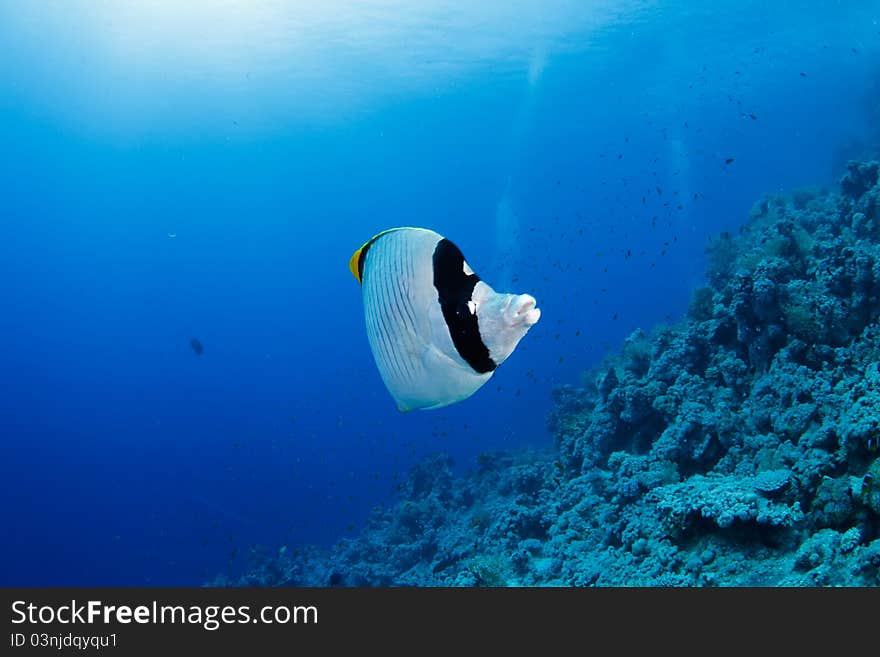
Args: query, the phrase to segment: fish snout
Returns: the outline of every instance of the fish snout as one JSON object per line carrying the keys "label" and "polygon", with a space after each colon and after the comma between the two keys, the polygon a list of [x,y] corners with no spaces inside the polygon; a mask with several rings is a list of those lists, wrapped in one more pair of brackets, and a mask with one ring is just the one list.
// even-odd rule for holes
{"label": "fish snout", "polygon": [[540,319],[541,311],[537,307],[536,299],[530,295],[526,294],[515,296],[508,308],[510,322],[515,325],[523,323],[527,326],[532,326]]}

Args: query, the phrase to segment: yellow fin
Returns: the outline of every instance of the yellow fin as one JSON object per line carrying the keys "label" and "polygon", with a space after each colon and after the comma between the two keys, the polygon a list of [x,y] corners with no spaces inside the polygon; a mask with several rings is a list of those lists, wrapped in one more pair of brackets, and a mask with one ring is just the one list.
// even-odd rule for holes
{"label": "yellow fin", "polygon": [[359,271],[358,263],[360,258],[361,253],[366,246],[370,243],[367,242],[355,251],[351,257],[349,263],[349,268],[353,275],[359,283],[362,283]]}

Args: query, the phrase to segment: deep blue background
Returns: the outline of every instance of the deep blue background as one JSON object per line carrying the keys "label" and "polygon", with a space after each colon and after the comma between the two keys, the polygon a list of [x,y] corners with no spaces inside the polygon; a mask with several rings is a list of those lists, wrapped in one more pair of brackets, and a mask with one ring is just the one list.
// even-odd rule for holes
{"label": "deep blue background", "polygon": [[[358,530],[374,505],[393,501],[396,484],[416,458],[443,449],[464,469],[485,449],[550,446],[544,424],[553,385],[572,382],[635,329],[680,317],[703,273],[705,241],[721,230],[736,230],[761,194],[833,181],[872,136],[871,110],[880,103],[880,8],[876,2],[791,2],[780,9],[763,2],[486,2],[468,10],[439,0],[404,9],[393,2],[264,3],[8,3],[0,6],[0,223],[0,585],[104,584],[200,584],[225,569],[240,570],[252,545],[329,544]],[[359,289],[346,267],[350,254],[374,233],[397,224],[429,226],[458,243],[476,272],[498,289],[535,294],[544,316],[485,388],[458,406],[400,415],[377,375],[365,337]],[[189,348],[191,336],[205,344],[202,357]]]}

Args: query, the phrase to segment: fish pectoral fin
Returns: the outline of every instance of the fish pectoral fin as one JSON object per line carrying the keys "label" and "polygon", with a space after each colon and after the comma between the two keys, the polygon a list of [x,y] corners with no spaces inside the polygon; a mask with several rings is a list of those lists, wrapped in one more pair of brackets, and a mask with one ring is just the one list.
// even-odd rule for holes
{"label": "fish pectoral fin", "polygon": [[427,372],[441,372],[450,368],[459,369],[464,369],[460,364],[446,354],[441,351],[433,344],[427,344],[423,346],[421,356],[422,363]]}

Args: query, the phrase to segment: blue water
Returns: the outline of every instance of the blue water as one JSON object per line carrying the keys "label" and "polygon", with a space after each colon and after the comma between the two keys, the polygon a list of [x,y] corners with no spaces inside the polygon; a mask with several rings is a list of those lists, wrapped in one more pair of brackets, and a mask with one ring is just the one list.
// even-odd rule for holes
{"label": "blue water", "polygon": [[[880,67],[880,2],[870,1],[765,3],[756,1],[672,2],[529,0],[479,2],[101,2],[97,1],[0,4],[0,222],[0,585],[195,585],[244,567],[250,547],[332,543],[359,530],[374,505],[390,503],[409,466],[428,453],[448,451],[463,471],[484,450],[549,447],[544,421],[554,385],[573,383],[632,332],[680,317],[703,274],[705,241],[722,230],[737,230],[761,194],[814,184],[833,184],[848,156],[864,155],[877,135]],[[364,333],[360,289],[346,267],[351,253],[374,233],[395,225],[429,226],[455,241],[479,275],[499,290],[534,294],[544,316],[485,387],[458,406],[400,415],[378,376]],[[189,347],[194,336],[205,346],[201,356]]]}

